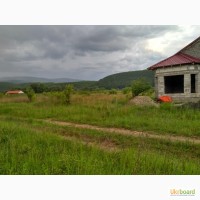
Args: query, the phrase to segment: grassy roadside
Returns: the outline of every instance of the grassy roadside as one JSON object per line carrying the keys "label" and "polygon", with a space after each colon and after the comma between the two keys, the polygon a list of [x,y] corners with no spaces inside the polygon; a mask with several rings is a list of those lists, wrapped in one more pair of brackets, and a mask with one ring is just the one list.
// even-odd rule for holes
{"label": "grassy roadside", "polygon": [[151,131],[162,134],[169,134],[200,137],[200,125],[199,127],[200,114],[199,110],[192,109],[169,107],[162,107],[158,108],[152,107],[138,107],[127,104],[128,99],[126,95],[91,94],[93,95],[73,95],[72,104],[68,106],[57,104],[47,101],[46,97],[42,96],[39,97],[37,102],[31,104],[26,102],[14,103],[10,102],[6,103],[0,103],[0,116],[12,116],[26,118],[39,119],[52,118],[58,120],[70,121],[73,122],[90,124],[108,127],[116,127],[144,131]]}
{"label": "grassy roadside", "polygon": [[0,174],[199,174],[200,170],[199,165],[200,145],[195,145],[180,143],[173,143],[165,141],[146,138],[132,137],[106,133],[101,131],[85,130],[69,127],[61,127],[42,122],[37,121],[33,119],[25,120],[16,120],[9,118],[0,121],[0,143],[1,147],[0,154]]}

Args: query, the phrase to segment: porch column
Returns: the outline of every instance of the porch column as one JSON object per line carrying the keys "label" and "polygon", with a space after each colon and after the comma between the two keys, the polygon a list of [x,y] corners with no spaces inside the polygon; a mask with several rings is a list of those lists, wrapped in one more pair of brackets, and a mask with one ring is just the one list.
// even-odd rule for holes
{"label": "porch column", "polygon": [[199,73],[197,74],[196,74],[195,78],[196,92],[196,93],[200,93],[200,73]]}
{"label": "porch column", "polygon": [[184,92],[186,95],[191,93],[191,75],[189,74],[184,74]]}
{"label": "porch column", "polygon": [[155,92],[155,96],[158,97],[158,77],[156,76],[154,76],[154,86]]}
{"label": "porch column", "polygon": [[157,81],[158,87],[157,85],[158,90],[158,94],[157,92],[158,96],[160,96],[164,95],[165,91],[164,82],[164,76],[159,76],[157,77]]}

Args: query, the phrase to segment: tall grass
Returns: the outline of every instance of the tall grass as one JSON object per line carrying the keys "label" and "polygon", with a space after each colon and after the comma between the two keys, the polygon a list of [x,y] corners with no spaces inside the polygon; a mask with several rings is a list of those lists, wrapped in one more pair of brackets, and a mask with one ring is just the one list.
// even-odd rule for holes
{"label": "tall grass", "polygon": [[[0,142],[1,146],[0,155],[0,174],[199,174],[200,172],[198,155],[197,153],[192,157],[187,157],[188,147],[199,152],[199,146],[192,147],[189,145],[183,145],[184,149],[180,155],[178,149],[179,144],[168,144],[172,152],[164,151],[167,144],[154,141],[144,140],[137,138],[124,137],[115,135],[107,135],[107,133],[95,131],[82,130],[71,128],[62,128],[45,124],[38,124],[34,121],[25,122],[21,123],[1,121],[0,124]],[[118,151],[111,151],[100,148],[103,140],[113,141],[117,144],[118,142]],[[96,145],[91,146],[86,143],[83,143],[83,135],[94,137],[97,142]],[[65,135],[74,135],[74,137],[80,136],[77,140],[65,139],[59,135],[63,135],[63,130]]]}
{"label": "tall grass", "polygon": [[36,102],[31,104],[25,103],[0,103],[0,115],[5,116],[12,116],[28,118],[53,118],[59,120],[64,120],[73,122],[95,124],[95,125],[113,127],[119,127],[136,130],[151,131],[162,134],[172,134],[190,136],[200,136],[200,125],[199,127],[200,114],[199,110],[195,109],[170,107],[161,106],[160,108],[150,107],[139,107],[127,104],[129,97],[122,94],[113,95],[105,94],[101,94],[81,95],[77,94],[72,96],[72,104],[67,106],[66,105],[53,103],[45,96],[39,96]]}

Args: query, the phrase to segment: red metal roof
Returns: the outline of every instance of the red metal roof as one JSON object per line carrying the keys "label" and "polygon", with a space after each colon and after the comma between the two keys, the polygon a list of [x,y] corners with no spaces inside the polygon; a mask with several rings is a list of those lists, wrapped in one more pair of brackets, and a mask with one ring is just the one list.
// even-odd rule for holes
{"label": "red metal roof", "polygon": [[13,91],[7,91],[6,94],[16,94],[23,93],[23,91],[19,90],[15,90]]}
{"label": "red metal roof", "polygon": [[148,68],[150,70],[154,70],[158,68],[161,68],[166,67],[179,65],[190,64],[200,63],[200,59],[189,55],[184,53],[183,52],[187,49],[191,47],[193,45],[200,40],[200,37],[199,37],[192,42],[179,51],[174,55],[166,59],[161,61],[156,64],[155,64]]}
{"label": "red metal roof", "polygon": [[164,67],[180,65],[189,64],[193,64],[197,63],[200,64],[200,59],[198,58],[196,58],[187,54],[185,54],[179,51],[179,52],[172,56],[162,61],[161,61],[156,64],[155,64],[148,68],[150,70],[155,70],[155,69]]}

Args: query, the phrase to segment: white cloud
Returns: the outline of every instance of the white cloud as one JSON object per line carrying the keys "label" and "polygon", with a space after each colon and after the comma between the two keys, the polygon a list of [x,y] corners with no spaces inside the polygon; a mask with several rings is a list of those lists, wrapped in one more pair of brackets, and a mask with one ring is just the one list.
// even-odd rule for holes
{"label": "white cloud", "polygon": [[177,31],[170,31],[165,33],[165,34],[158,37],[147,40],[147,44],[146,48],[150,50],[158,52],[166,56],[169,56],[174,54],[188,44],[198,37],[200,33],[200,26],[188,26],[190,25],[185,26],[181,25],[183,26],[179,26],[179,30]]}

